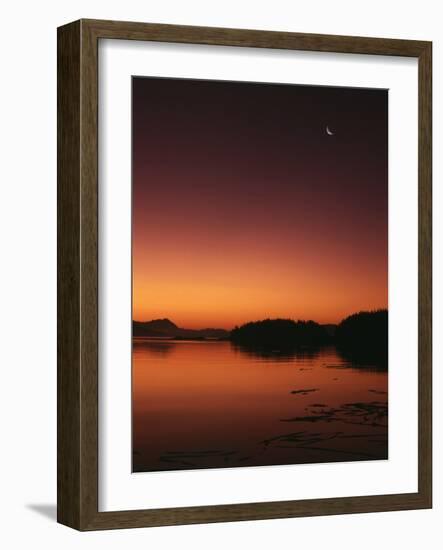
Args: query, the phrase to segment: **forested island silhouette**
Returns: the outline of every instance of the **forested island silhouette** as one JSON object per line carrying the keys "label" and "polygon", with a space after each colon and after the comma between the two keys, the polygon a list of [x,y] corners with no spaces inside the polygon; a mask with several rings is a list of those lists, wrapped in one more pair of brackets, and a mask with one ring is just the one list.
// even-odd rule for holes
{"label": "forested island silhouette", "polygon": [[388,352],[388,311],[384,309],[370,311],[361,311],[344,318],[338,325],[320,324],[311,320],[299,320],[276,318],[248,322],[229,331],[220,328],[192,329],[181,328],[168,319],[157,319],[145,322],[133,321],[133,337],[162,338],[172,340],[228,340],[240,350],[250,354],[265,357],[285,358],[305,354],[312,354],[324,347],[333,345],[345,359],[363,366],[376,363],[380,368],[387,368]]}

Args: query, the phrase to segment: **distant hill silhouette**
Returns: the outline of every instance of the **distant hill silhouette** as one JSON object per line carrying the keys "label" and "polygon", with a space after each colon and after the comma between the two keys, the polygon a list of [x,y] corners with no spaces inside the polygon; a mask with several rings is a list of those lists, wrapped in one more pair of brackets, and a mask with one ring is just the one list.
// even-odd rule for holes
{"label": "distant hill silhouette", "polygon": [[312,321],[296,321],[289,319],[266,319],[260,321],[250,322],[236,328],[231,331],[231,341],[242,346],[256,346],[264,348],[270,348],[287,349],[300,347],[313,348],[327,344],[331,341],[328,331],[321,325]]}
{"label": "distant hill silhouette", "polygon": [[178,329],[178,326],[168,319],[165,318],[161,319],[156,319],[142,323],[137,323],[153,330],[163,332],[174,331]]}
{"label": "distant hill silhouette", "polygon": [[181,328],[165,317],[164,319],[157,319],[145,322],[133,321],[133,336],[154,337],[182,339],[227,339],[229,336],[229,332],[223,329],[214,328],[200,329],[200,330]]}
{"label": "distant hill silhouette", "polygon": [[344,319],[337,327],[335,335],[336,346],[343,356],[351,360],[364,364],[375,362],[387,366],[388,358],[388,310],[376,310],[374,311],[363,311],[352,315]]}

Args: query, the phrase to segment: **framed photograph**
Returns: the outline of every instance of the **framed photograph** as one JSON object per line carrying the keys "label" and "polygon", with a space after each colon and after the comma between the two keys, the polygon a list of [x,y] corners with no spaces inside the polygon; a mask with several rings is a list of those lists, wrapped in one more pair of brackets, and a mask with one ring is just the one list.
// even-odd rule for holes
{"label": "framed photograph", "polygon": [[429,508],[432,504],[431,331],[431,42],[89,20],[81,20],[58,28],[58,522],[80,530],[90,530]]}

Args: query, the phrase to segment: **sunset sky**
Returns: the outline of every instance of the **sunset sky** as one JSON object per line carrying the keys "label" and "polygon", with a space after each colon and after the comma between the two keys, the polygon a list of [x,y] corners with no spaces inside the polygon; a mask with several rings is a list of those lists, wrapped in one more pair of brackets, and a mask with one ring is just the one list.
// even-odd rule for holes
{"label": "sunset sky", "polygon": [[[376,90],[135,77],[133,81],[133,319],[142,321],[166,317],[185,328],[230,327],[266,317],[284,317],[334,323],[356,311],[387,307],[388,186],[387,155],[388,91]],[[335,133],[328,136],[326,125]]]}

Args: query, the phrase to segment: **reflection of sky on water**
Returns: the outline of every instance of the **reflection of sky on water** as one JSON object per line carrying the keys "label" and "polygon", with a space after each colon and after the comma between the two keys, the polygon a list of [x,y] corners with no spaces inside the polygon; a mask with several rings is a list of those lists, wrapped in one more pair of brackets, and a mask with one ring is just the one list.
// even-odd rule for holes
{"label": "reflection of sky on water", "polygon": [[282,353],[257,353],[232,346],[230,342],[208,342],[135,339],[133,359],[133,458],[135,471],[164,470],[360,460],[387,459],[387,373],[375,368],[360,368],[343,359],[334,348],[312,351],[300,350]]}

